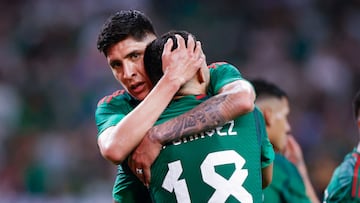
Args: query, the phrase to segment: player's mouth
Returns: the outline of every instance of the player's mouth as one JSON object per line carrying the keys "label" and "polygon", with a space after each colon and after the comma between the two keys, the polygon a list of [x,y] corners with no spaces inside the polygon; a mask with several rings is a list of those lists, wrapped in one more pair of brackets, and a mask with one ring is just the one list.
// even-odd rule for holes
{"label": "player's mouth", "polygon": [[138,82],[140,83],[131,84],[130,86],[131,92],[133,92],[135,94],[139,94],[143,92],[145,88],[145,82]]}

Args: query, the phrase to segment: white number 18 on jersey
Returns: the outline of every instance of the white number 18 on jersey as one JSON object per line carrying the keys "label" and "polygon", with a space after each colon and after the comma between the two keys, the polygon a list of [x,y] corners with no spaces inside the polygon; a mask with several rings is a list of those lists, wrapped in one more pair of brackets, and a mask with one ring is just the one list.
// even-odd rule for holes
{"label": "white number 18 on jersey", "polygon": [[[215,191],[207,202],[214,203],[225,202],[228,198],[231,195],[241,202],[252,203],[253,199],[251,195],[242,185],[249,174],[247,169],[242,169],[246,161],[236,152],[232,150],[226,150],[228,151],[214,152],[207,155],[207,156],[201,164],[200,168],[202,176],[203,181],[215,189]],[[177,202],[186,203],[191,203],[190,193],[189,195],[187,184],[185,179],[178,180],[183,171],[182,165],[180,160],[168,163],[169,170],[166,175],[163,182],[162,187],[170,192],[175,192]],[[233,173],[229,179],[227,179],[215,172],[215,166],[225,165],[226,164],[235,164],[235,169]]]}

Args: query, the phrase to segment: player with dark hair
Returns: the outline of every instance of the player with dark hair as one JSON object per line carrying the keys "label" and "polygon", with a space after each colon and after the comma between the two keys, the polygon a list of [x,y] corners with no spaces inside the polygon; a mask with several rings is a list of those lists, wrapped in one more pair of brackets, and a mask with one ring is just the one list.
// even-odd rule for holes
{"label": "player with dark hair", "polygon": [[[336,168],[328,185],[324,193],[324,203],[337,202],[360,202],[360,191],[359,193],[360,185],[360,169],[359,171],[360,163],[360,141],[357,145],[351,152],[346,155],[342,163]],[[353,107],[354,115],[358,130],[360,136],[360,89],[356,94],[353,101]]]}
{"label": "player with dark hair", "polygon": [[[271,179],[271,170],[274,152],[266,133],[265,124],[261,112],[256,108],[254,111],[235,118],[222,126],[215,128],[167,143],[163,143],[164,147],[151,168],[150,190],[154,202],[262,202],[262,170],[270,170],[270,173],[263,174],[267,180]],[[204,62],[197,74],[180,88],[172,101],[162,114],[156,124],[160,123],[151,130],[170,131],[174,129],[163,127],[161,123],[188,111],[193,112],[200,118],[207,112],[200,112],[193,109],[197,105],[205,105],[204,103],[213,93],[211,88],[207,88],[211,82],[209,78],[211,73],[222,66],[229,66],[230,71],[220,76],[224,78],[230,78],[240,74],[237,69],[229,64],[219,64],[209,69]],[[162,69],[161,57],[165,43],[169,39],[174,41],[174,50],[177,46],[176,34],[181,35],[187,41],[188,32],[182,31],[171,31],[163,35],[149,44],[146,49],[144,57],[145,68],[152,83],[156,84],[166,69]],[[146,142],[147,135],[139,146]]]}
{"label": "player with dark hair", "polygon": [[[163,76],[155,86],[151,84],[144,70],[143,57],[146,46],[157,37],[149,18],[139,11],[130,10],[119,12],[109,17],[100,32],[97,43],[97,47],[105,56],[115,78],[126,91],[120,90],[99,101],[95,114],[96,123],[98,128],[98,146],[103,157],[118,165],[118,172],[113,191],[113,197],[118,202],[151,202],[146,187],[132,174],[127,164],[127,160],[130,154],[140,142],[146,133],[154,124],[180,87],[197,73],[205,59],[201,49],[201,44],[190,37],[187,48],[182,37],[177,36],[179,47],[171,52],[172,40],[167,41],[162,58],[163,67],[167,70]],[[205,101],[210,108],[202,109],[207,112],[211,110],[214,113],[207,113],[201,121],[197,120],[192,124],[183,125],[187,118],[194,118],[191,114],[184,113],[179,121],[170,125],[177,126],[182,124],[183,128],[174,131],[171,135],[160,132],[153,136],[158,141],[177,139],[188,132],[199,132],[210,127],[221,125],[235,117],[253,110],[255,96],[251,85],[240,77],[223,79],[216,76],[224,73],[220,71],[226,71],[226,67],[212,73],[210,79],[220,86],[214,90],[215,97]],[[137,171],[140,174],[149,174],[149,169],[160,150],[162,146],[149,146],[146,159],[133,161],[141,164]],[[231,108],[231,113],[223,117],[223,111]],[[218,99],[223,100],[219,105]]]}
{"label": "player with dark hair", "polygon": [[287,202],[290,203],[297,202],[295,203],[310,202],[315,203],[320,202],[310,181],[301,149],[299,145],[291,134],[291,127],[288,120],[288,115],[290,112],[289,100],[287,95],[284,91],[274,84],[261,79],[250,80],[254,87],[257,97],[255,103],[262,111],[265,119],[267,133],[275,151],[275,158],[273,166],[273,175],[271,184],[264,190],[264,203],[283,203]]}

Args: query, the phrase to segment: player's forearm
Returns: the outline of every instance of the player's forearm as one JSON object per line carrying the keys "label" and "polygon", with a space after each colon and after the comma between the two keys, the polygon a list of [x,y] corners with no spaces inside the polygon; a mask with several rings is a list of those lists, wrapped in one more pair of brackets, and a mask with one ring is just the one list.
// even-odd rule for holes
{"label": "player's forearm", "polygon": [[215,127],[224,124],[227,120],[221,112],[221,104],[225,101],[228,95],[222,95],[217,97],[214,97],[203,103],[199,105],[195,108],[181,115],[162,124],[155,126],[147,133],[151,140],[155,140],[162,144],[181,138],[181,137],[201,132]]}
{"label": "player's forearm", "polygon": [[227,106],[226,106],[229,112],[228,113],[231,119],[235,118],[239,116],[247,113],[253,111],[254,107],[255,97],[255,92],[252,86],[248,81],[244,80],[238,80],[226,85],[222,88],[220,89],[219,94],[226,94],[230,95],[229,102]]}
{"label": "player's forearm", "polygon": [[239,116],[250,112],[254,110],[255,94],[254,90],[250,84],[250,83],[245,80],[240,80],[233,82],[225,86],[220,90],[219,95],[228,95],[228,97],[223,106],[223,113],[226,117],[227,121],[231,120]]}
{"label": "player's forearm", "polygon": [[186,113],[181,115],[162,124],[152,127],[148,133],[148,135],[152,141],[158,142],[162,144],[190,135],[203,132],[210,129],[223,125],[227,122],[241,115],[252,111],[254,108],[255,93],[251,85],[247,81],[239,80],[226,85],[221,89],[218,95],[214,96]]}
{"label": "player's forearm", "polygon": [[270,165],[264,168],[262,168],[262,187],[263,189],[267,187],[271,183],[272,179],[273,169],[273,164],[270,164]]}
{"label": "player's forearm", "polygon": [[320,203],[320,201],[311,182],[310,178],[308,174],[306,166],[304,161],[303,160],[296,164],[296,165],[301,176],[304,182],[305,187],[306,189],[306,193],[311,200],[312,203]]}
{"label": "player's forearm", "polygon": [[161,79],[150,93],[136,108],[125,117],[110,131],[105,135],[100,134],[98,142],[100,150],[103,156],[117,165],[122,162],[140,142],[148,130],[153,126],[155,122],[169,103],[179,88],[180,84],[172,81],[168,81],[166,77]]}
{"label": "player's forearm", "polygon": [[310,186],[306,184],[305,183],[306,187],[306,192],[310,199],[312,203],[320,203],[320,201],[315,191],[315,190],[311,184],[312,183],[308,183],[310,184]]}
{"label": "player's forearm", "polygon": [[188,112],[166,122],[160,125],[154,126],[148,133],[151,140],[154,140],[162,144],[179,139],[180,138],[190,135],[203,132],[210,129],[220,126],[240,115],[243,111],[235,108],[236,106],[233,101],[234,101],[234,95],[225,94],[221,94],[213,97],[204,102]]}

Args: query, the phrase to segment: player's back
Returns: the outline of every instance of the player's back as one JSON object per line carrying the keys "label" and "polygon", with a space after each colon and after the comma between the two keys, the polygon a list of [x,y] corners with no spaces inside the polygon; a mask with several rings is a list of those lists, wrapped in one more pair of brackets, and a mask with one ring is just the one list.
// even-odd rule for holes
{"label": "player's back", "polygon": [[[153,165],[151,171],[152,178],[150,188],[154,202],[261,202],[262,192],[260,154],[260,134],[258,131],[256,117],[253,112],[251,112],[225,124],[224,126],[196,135],[176,141],[165,146],[156,160]],[[180,109],[187,111],[186,107],[194,106],[196,102],[189,99],[185,101],[180,102],[183,108],[179,108],[176,104],[169,107],[174,111],[165,111],[165,116],[171,114],[181,114],[181,111],[175,112]],[[173,116],[169,116],[165,120]]]}

